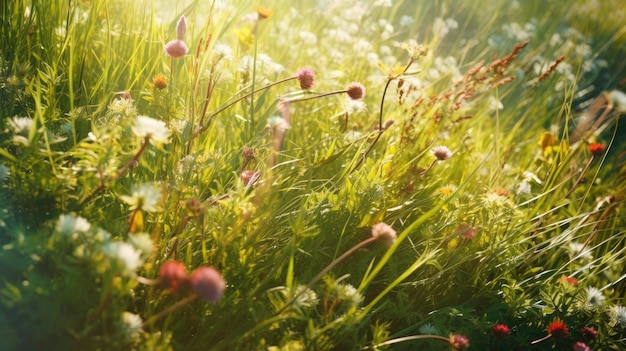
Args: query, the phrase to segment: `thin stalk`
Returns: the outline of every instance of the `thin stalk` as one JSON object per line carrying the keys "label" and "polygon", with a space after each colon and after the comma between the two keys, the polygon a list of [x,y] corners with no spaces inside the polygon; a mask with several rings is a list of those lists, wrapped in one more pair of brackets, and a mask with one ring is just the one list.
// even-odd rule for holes
{"label": "thin stalk", "polygon": [[442,336],[436,335],[412,335],[414,336],[409,336],[393,339],[380,343],[376,345],[363,347],[362,350],[368,349],[372,349],[377,348],[381,346],[385,346],[402,342],[421,339],[435,339],[444,341],[450,344],[450,339]]}
{"label": "thin stalk", "polygon": [[142,329],[150,325],[156,321],[173,312],[192,302],[198,298],[198,294],[194,294],[182,300],[181,300],[167,308],[154,315],[142,323]]}
{"label": "thin stalk", "polygon": [[[253,95],[254,94],[271,87],[291,80],[297,79],[297,75],[292,77],[286,78],[269,84],[248,93],[236,99],[220,108],[214,112],[213,112],[208,116],[207,121],[210,122],[212,118],[227,109],[231,107],[235,104]],[[193,136],[195,138],[208,129],[209,123],[199,129]]]}
{"label": "thin stalk", "polygon": [[335,266],[351,254],[370,243],[375,241],[379,238],[373,236],[369,238],[360,242],[337,258],[333,261],[315,276],[301,291],[288,300],[285,304],[275,315],[279,315],[283,312],[299,297],[316,283]]}

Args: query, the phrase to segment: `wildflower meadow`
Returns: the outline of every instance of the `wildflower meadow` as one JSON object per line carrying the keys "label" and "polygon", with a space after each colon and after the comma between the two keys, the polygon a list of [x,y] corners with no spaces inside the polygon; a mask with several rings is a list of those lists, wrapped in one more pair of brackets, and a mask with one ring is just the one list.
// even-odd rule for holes
{"label": "wildflower meadow", "polygon": [[626,350],[626,128],[626,9],[620,0],[518,1],[392,0],[66,0],[4,0],[0,10],[0,350],[575,350]]}

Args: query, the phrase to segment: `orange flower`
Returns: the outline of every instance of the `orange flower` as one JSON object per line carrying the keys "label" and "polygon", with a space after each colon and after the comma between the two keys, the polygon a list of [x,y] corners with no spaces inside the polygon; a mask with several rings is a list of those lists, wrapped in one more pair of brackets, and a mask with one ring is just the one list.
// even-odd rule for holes
{"label": "orange flower", "polygon": [[259,6],[256,9],[258,15],[258,19],[266,19],[272,16],[273,12],[270,10],[266,8]]}
{"label": "orange flower", "polygon": [[167,83],[166,78],[165,76],[161,74],[157,74],[152,78],[152,82],[155,88],[162,90],[166,88],[167,87]]}

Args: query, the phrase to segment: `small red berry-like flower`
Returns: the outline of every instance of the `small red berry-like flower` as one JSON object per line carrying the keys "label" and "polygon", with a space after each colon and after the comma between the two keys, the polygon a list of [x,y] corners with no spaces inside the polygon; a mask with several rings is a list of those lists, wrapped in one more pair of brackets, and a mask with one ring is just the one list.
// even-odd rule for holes
{"label": "small red berry-like flower", "polygon": [[597,338],[598,334],[598,332],[592,327],[586,326],[581,329],[581,332],[584,338],[588,340],[593,340]]}
{"label": "small red berry-like flower", "polygon": [[183,41],[179,39],[176,39],[169,42],[165,45],[165,54],[170,57],[175,58],[179,58],[184,56],[188,53],[189,49]]}
{"label": "small red berry-like flower", "polygon": [[548,333],[551,335],[555,338],[560,338],[560,339],[564,338],[568,336],[568,329],[565,323],[563,322],[559,319],[555,319],[548,327]]}
{"label": "small red berry-like flower", "polygon": [[603,154],[606,149],[606,148],[603,144],[597,143],[591,143],[588,147],[593,156],[598,156],[602,154]]}
{"label": "small red berry-like flower", "polygon": [[160,268],[159,272],[159,276],[161,280],[161,284],[165,287],[169,289],[171,294],[176,294],[179,290],[186,282],[187,276],[187,272],[185,267],[183,263],[178,261],[168,261],[163,264]]}
{"label": "small red berry-like flower", "polygon": [[220,300],[226,287],[226,283],[219,272],[213,267],[202,266],[193,271],[189,279],[193,291],[203,298],[214,303]]}
{"label": "small red berry-like flower", "polygon": [[365,88],[362,84],[357,82],[354,82],[349,85],[348,86],[346,90],[347,95],[353,100],[360,100],[364,98],[365,94]]}
{"label": "small red berry-like flower", "polygon": [[470,346],[469,339],[465,336],[461,334],[453,334],[452,336],[451,334],[449,341],[452,348],[456,350],[465,350]]}
{"label": "small red berry-like flower", "polygon": [[510,335],[510,328],[505,324],[496,324],[496,325],[492,327],[492,331],[497,338],[504,338]]}
{"label": "small red berry-like flower", "polygon": [[301,89],[303,90],[307,90],[311,89],[314,84],[314,71],[308,68],[302,68],[300,69],[299,69],[296,76],[300,84]]}
{"label": "small red berry-like flower", "polygon": [[583,342],[581,341],[579,341],[574,344],[573,343],[572,349],[575,351],[591,351],[591,348]]}

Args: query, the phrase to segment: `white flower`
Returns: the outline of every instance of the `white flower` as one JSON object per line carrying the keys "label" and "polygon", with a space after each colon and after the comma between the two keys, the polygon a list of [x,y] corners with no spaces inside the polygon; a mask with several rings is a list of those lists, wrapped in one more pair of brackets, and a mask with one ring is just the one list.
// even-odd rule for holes
{"label": "white flower", "polygon": [[621,112],[626,112],[626,95],[624,92],[617,90],[613,90],[609,92],[609,101],[614,104],[616,111]]}
{"label": "white flower", "polygon": [[530,195],[531,193],[531,188],[530,184],[527,180],[523,180],[523,181],[519,183],[517,187],[516,192],[519,195]]}
{"label": "white flower", "polygon": [[[294,302],[294,306],[298,307],[311,307],[315,306],[318,302],[318,298],[316,293],[311,289],[307,289],[305,285],[301,285],[296,288],[294,296],[298,296]],[[285,294],[287,294],[289,290],[284,290]]]}
{"label": "white flower", "polygon": [[134,234],[129,234],[129,241],[135,248],[141,252],[141,257],[149,257],[153,250],[153,244],[149,234],[145,233],[136,233]]}
{"label": "white flower", "polygon": [[169,143],[170,130],[166,126],[165,122],[158,120],[152,118],[147,116],[137,116],[134,121],[132,128],[133,133],[139,138],[142,139],[149,138],[151,142],[160,143]]}
{"label": "white flower", "polygon": [[223,59],[227,61],[231,61],[233,57],[232,50],[228,45],[217,43],[213,49],[213,51],[214,55],[219,59]]}
{"label": "white flower", "polygon": [[124,311],[122,314],[122,321],[121,319],[123,331],[125,335],[129,341],[136,340],[139,336],[139,334],[143,332],[142,325],[143,322],[141,317],[138,315],[130,312]]}
{"label": "white flower", "polygon": [[56,229],[57,231],[62,234],[70,237],[78,233],[86,233],[90,228],[90,223],[84,218],[77,216],[73,214],[68,215],[62,214],[57,222]]}
{"label": "white flower", "polygon": [[489,106],[488,110],[491,112],[495,112],[497,110],[502,110],[504,107],[501,101],[497,99],[493,96],[490,96],[489,99]]}
{"label": "white flower", "polygon": [[159,204],[161,200],[161,192],[153,183],[144,183],[139,185],[135,185],[131,187],[131,196],[123,195],[119,196],[123,201],[130,205],[131,210],[141,209],[149,212],[154,211],[160,211]]}
{"label": "white flower", "polygon": [[610,308],[609,313],[610,316],[612,321],[616,324],[621,324],[622,328],[626,328],[626,307],[617,305],[615,305]]}
{"label": "white flower", "polygon": [[592,309],[602,306],[603,300],[604,302],[604,297],[601,291],[598,289],[594,287],[589,287],[585,290],[587,294],[585,302],[585,307]]}
{"label": "white flower", "polygon": [[568,248],[570,255],[571,259],[575,259],[575,258],[584,260],[589,261],[593,259],[593,257],[590,249],[584,249],[585,245],[581,243],[574,242],[570,242],[572,243],[569,243]]}
{"label": "white flower", "polygon": [[23,117],[12,117],[9,121],[9,125],[14,134],[19,134],[23,133],[28,134],[33,123],[33,121],[31,118]]}
{"label": "white flower", "polygon": [[141,266],[142,262],[140,258],[140,252],[136,250],[132,245],[125,242],[113,241],[115,242],[110,242],[104,245],[103,249],[106,256],[111,259],[111,264],[116,268],[120,269],[123,275],[128,276],[134,275],[136,270]]}
{"label": "white flower", "polygon": [[353,305],[358,305],[362,302],[363,298],[356,288],[349,284],[340,284],[337,288],[339,299],[350,302]]}
{"label": "white flower", "polygon": [[365,111],[366,107],[366,105],[362,100],[358,100],[346,99],[346,101],[345,112],[351,115],[356,113]]}

